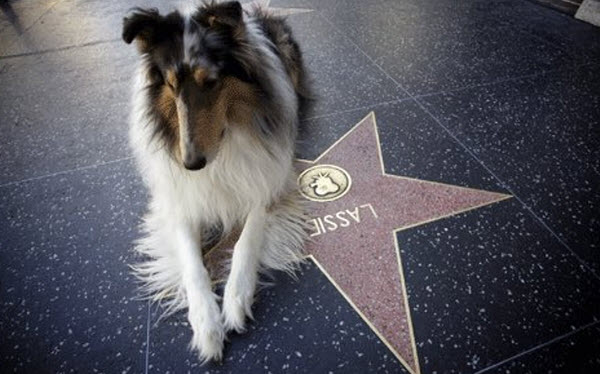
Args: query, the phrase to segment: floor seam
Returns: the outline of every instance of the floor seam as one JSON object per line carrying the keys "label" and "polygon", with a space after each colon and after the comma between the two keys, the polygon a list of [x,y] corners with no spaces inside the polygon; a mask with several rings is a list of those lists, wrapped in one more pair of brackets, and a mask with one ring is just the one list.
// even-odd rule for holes
{"label": "floor seam", "polygon": [[417,99],[414,99],[418,106],[430,117],[449,135],[453,138],[455,142],[459,145],[472,157],[495,179],[529,212],[547,231],[551,233],[554,238],[576,258],[584,268],[588,270],[594,277],[600,280],[600,276],[576,253],[573,250],[547,223],[526,203],[517,195],[509,185],[500,179],[483,161],[477,157],[473,151],[469,148],[454,134]]}
{"label": "floor seam", "polygon": [[[523,80],[554,73],[568,72],[573,71],[582,67],[591,66],[600,66],[600,63],[593,60],[579,62],[568,67],[564,68],[558,68],[542,70],[534,73],[504,78],[497,80],[469,85],[444,90],[436,91],[413,95],[405,88],[401,85],[385,71],[377,61],[379,58],[375,59],[371,58],[365,51],[356,44],[352,38],[348,36],[324,14],[309,0],[309,3],[303,3],[312,7],[317,10],[316,14],[323,19],[336,30],[337,33],[352,43],[364,56],[368,58],[371,63],[380,70],[400,88],[410,98],[414,98],[428,97],[456,92],[473,88],[489,86],[514,81]],[[517,29],[517,31],[528,35],[537,39],[547,45],[557,49],[573,58],[571,53],[537,35],[531,33],[523,29],[510,21],[506,21],[507,23],[498,27]]]}
{"label": "floor seam", "polygon": [[519,353],[508,358],[498,362],[476,372],[473,374],[480,374],[488,371],[503,365],[535,351],[545,347],[569,337],[583,331],[596,325],[600,323],[600,321],[595,321],[590,323],[589,323],[567,333],[554,338],[541,344],[535,346]]}
{"label": "floor seam", "polygon": [[[22,34],[18,36],[24,35],[34,26],[55,7],[55,6],[64,1],[65,0],[58,0],[48,8],[37,18],[28,26],[24,29]],[[13,46],[16,42],[16,40],[12,41],[8,46],[7,49],[8,49]],[[0,55],[0,59],[4,58]]]}
{"label": "floor seam", "polygon": [[[338,111],[330,112],[301,119],[301,122],[318,119],[335,115],[343,114],[364,109],[368,109],[379,106],[394,104],[406,101],[443,95],[452,94],[466,90],[495,85],[499,85],[503,83],[529,79],[555,73],[567,72],[584,67],[591,66],[596,66],[600,64],[593,62],[580,63],[569,68],[560,68],[547,70],[530,74],[523,75],[482,83],[469,85],[451,89],[438,91],[434,91],[427,93],[404,97],[393,100],[385,101]],[[404,92],[409,93],[403,88]],[[396,81],[392,82],[397,85]]]}
{"label": "floor seam", "polygon": [[502,180],[468,147],[454,134],[435,116],[413,95],[406,89],[384,69],[378,64],[373,61],[372,57],[368,54],[350,37],[345,34],[327,17],[320,12],[315,13],[336,30],[337,33],[347,40],[361,53],[378,69],[384,74],[402,91],[407,95],[432,119],[440,126],[445,133],[446,133],[476,161],[502,186],[521,203],[524,208],[549,232],[553,235],[555,239],[579,261],[581,266],[588,270],[596,279],[600,280],[600,276],[591,268],[589,264],[585,261],[577,254],[573,250],[568,244],[559,237],[557,233],[522,200],[519,196],[515,194],[513,190]]}
{"label": "floor seam", "polygon": [[304,118],[300,120],[302,122],[328,117],[336,115],[344,114],[365,109],[369,109],[374,107],[387,105],[399,103],[404,101],[408,101],[413,99],[409,97],[387,101],[379,102],[363,106],[356,107],[344,110],[336,111],[318,115]]}
{"label": "floor seam", "polygon": [[0,188],[7,187],[29,182],[53,177],[55,176],[68,174],[79,171],[92,169],[113,164],[118,163],[129,160],[133,158],[131,155],[130,157],[126,157],[112,160],[91,165],[70,169],[60,171],[56,172],[33,177],[9,182],[2,184],[0,184]]}
{"label": "floor seam", "polygon": [[150,322],[151,318],[151,302],[149,301],[146,303],[148,304],[147,309],[146,333],[146,340],[145,361],[145,369],[143,373],[148,374],[149,370],[149,366],[150,336],[150,332],[151,326]]}
{"label": "floor seam", "polygon": [[[515,28],[517,32],[527,35],[537,40],[541,43],[546,45],[546,46],[554,48],[562,52],[568,56],[570,58],[576,59],[577,57],[578,56],[560,46],[557,45],[541,37],[534,34],[528,30],[516,25],[513,25]],[[585,56],[587,60],[587,58],[589,56]]]}
{"label": "floor seam", "polygon": [[[466,90],[489,86],[498,85],[505,83],[535,78],[550,74],[566,72],[570,72],[583,67],[600,65],[595,62],[583,62],[567,68],[559,68],[546,70],[539,72],[517,76],[504,78],[502,79],[459,87],[446,90],[436,91],[428,93],[414,95],[410,98],[416,99],[432,97],[440,95],[451,94]],[[401,87],[407,94],[409,94],[407,90]]]}
{"label": "floor seam", "polygon": [[[548,46],[555,48],[566,54],[572,58],[577,58],[577,55],[565,49],[561,46],[533,33],[528,29],[510,20],[507,21],[516,29],[516,31],[527,35],[534,38]],[[555,9],[546,7],[537,2],[531,2],[532,5],[536,5],[542,8],[547,10],[549,9],[562,15],[563,14]],[[541,16],[544,17],[540,13],[539,9],[534,10]],[[590,56],[585,55],[585,59],[590,59]]]}
{"label": "floor seam", "polygon": [[103,44],[107,44],[117,42],[122,40],[118,38],[112,39],[100,40],[78,44],[61,47],[44,50],[28,52],[21,53],[17,54],[0,56],[0,60],[22,57],[32,56],[64,51],[91,46]]}

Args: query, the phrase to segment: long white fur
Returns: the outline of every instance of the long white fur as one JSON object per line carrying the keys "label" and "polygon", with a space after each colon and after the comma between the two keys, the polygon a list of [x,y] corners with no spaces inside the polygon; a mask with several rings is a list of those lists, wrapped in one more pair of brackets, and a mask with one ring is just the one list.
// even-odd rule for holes
{"label": "long white fur", "polygon": [[[145,92],[147,67],[143,61],[136,73],[134,85],[133,106],[130,129],[130,140],[138,167],[150,192],[149,210],[143,222],[144,236],[136,243],[136,250],[145,255],[145,261],[133,267],[143,283],[143,290],[148,297],[163,304],[167,315],[188,307],[188,318],[194,333],[191,346],[197,350],[202,360],[222,358],[223,341],[227,330],[243,331],[246,316],[251,317],[251,308],[260,270],[276,269],[292,272],[303,257],[302,249],[305,238],[305,218],[296,190],[296,177],[293,167],[293,136],[286,135],[273,138],[268,150],[247,127],[231,124],[216,156],[203,170],[189,171],[172,158],[160,142],[153,138],[153,119],[148,114],[149,103]],[[212,291],[211,281],[203,263],[200,248],[202,227],[210,226],[218,222],[222,224],[224,232],[228,232],[238,225],[244,226],[242,233],[234,248],[230,272],[223,296],[223,310],[219,313],[218,298]],[[245,20],[248,36],[270,71],[271,82],[283,107],[285,126],[295,129],[298,105],[292,85],[280,61],[269,48],[269,41],[249,17]]]}

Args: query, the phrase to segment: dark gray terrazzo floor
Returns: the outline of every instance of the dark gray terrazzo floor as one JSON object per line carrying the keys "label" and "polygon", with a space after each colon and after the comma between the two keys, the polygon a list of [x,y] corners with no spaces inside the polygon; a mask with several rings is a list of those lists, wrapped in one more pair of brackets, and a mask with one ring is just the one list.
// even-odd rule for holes
{"label": "dark gray terrazzo floor", "polygon": [[[376,114],[387,173],[511,194],[513,199],[397,233],[400,248],[421,373],[600,373],[600,221],[598,215],[600,204],[600,29],[526,0],[327,0],[321,1],[277,0],[273,6],[312,8],[313,12],[289,16],[320,97],[317,106],[304,121],[298,156],[309,159],[316,157],[372,110]],[[135,260],[131,248],[147,198],[127,149],[127,123],[130,77],[136,63],[135,51],[120,41],[120,19],[131,5],[148,5],[170,10],[171,2],[155,1],[3,0],[0,18],[0,373],[82,372],[227,372],[394,373],[407,372],[317,268],[309,262],[296,281],[278,275],[275,287],[261,292],[249,334],[231,337],[224,364],[201,367],[187,347],[190,332],[181,314],[157,323],[147,304],[134,298],[136,284],[127,267]]]}

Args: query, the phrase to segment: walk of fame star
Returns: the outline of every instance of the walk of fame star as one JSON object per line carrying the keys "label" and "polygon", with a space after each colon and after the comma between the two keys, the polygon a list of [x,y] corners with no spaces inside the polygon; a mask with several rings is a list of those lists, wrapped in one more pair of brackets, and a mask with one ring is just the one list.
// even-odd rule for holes
{"label": "walk of fame star", "polygon": [[[417,352],[396,232],[411,228],[507,199],[509,195],[387,174],[383,164],[375,116],[372,112],[313,161],[297,160],[299,191],[307,200],[311,239],[306,248],[309,259],[313,261],[360,316],[410,373],[420,374]],[[205,258],[216,280],[227,275],[220,274],[217,265],[229,256],[230,251],[211,250]],[[219,248],[232,248],[238,234],[231,235]]]}
{"label": "walk of fame star", "polygon": [[372,112],[314,161],[298,160],[301,171],[299,181],[301,194],[308,198],[312,230],[310,234],[313,240],[309,244],[307,250],[311,258],[371,328],[410,372],[416,374],[420,372],[398,245],[395,233],[399,231],[447,217],[509,198],[509,195],[420,180],[387,174],[384,169],[376,123],[375,114]]}

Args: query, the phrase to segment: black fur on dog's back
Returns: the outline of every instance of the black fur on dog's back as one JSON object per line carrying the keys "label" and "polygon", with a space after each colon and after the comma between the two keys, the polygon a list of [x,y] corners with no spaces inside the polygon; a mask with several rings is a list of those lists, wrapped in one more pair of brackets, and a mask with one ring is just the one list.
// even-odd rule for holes
{"label": "black fur on dog's back", "polygon": [[301,50],[293,35],[292,31],[285,18],[271,15],[264,11],[258,10],[254,15],[259,22],[265,34],[273,43],[276,47],[274,51],[279,57],[283,63],[286,70],[292,81],[299,100],[299,112],[301,117],[305,117],[311,109],[311,105],[314,100],[309,79],[304,67],[304,63]]}

